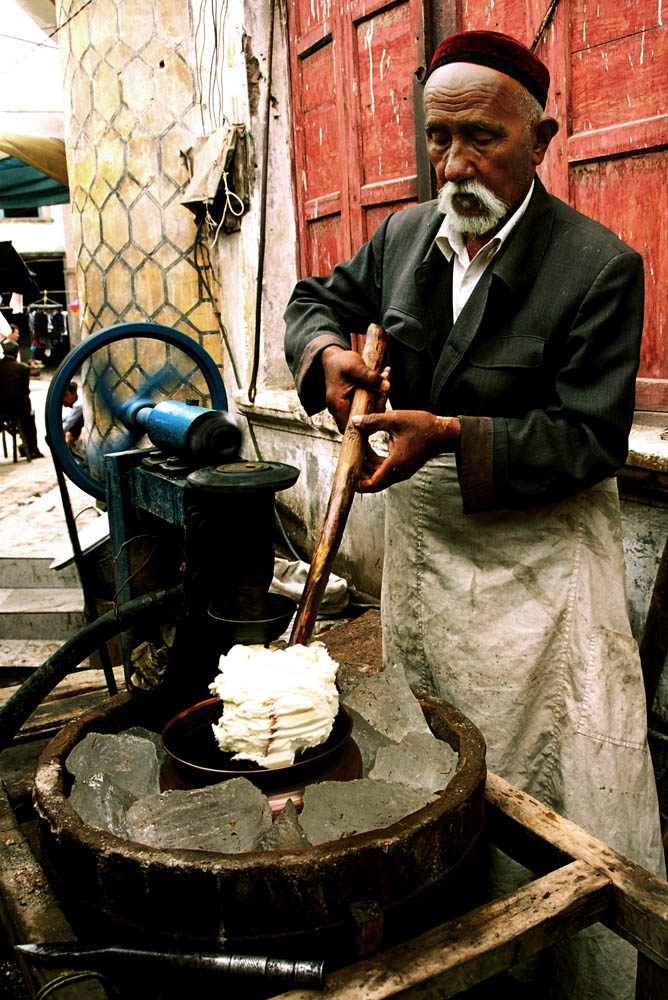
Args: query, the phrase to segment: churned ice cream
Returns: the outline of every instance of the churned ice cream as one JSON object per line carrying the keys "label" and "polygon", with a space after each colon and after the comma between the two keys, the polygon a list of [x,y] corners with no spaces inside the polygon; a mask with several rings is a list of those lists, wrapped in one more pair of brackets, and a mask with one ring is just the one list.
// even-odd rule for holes
{"label": "churned ice cream", "polygon": [[221,749],[232,753],[235,760],[251,760],[264,767],[278,767],[292,764],[297,753],[325,742],[330,733],[339,708],[339,699],[335,681],[338,666],[322,643],[314,642],[307,646],[295,645],[282,650],[269,650],[262,646],[235,645],[219,660],[219,673],[210,685],[210,691],[224,703],[223,713],[218,723],[213,725],[213,732]]}

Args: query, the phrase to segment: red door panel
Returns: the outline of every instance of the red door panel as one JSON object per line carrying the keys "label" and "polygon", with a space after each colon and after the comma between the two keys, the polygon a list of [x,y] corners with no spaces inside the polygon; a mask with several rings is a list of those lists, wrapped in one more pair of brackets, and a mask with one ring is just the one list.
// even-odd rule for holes
{"label": "red door panel", "polygon": [[668,237],[665,220],[668,216],[668,189],[664,180],[668,174],[668,152],[660,151],[639,156],[617,158],[575,167],[572,172],[574,204],[577,209],[601,221],[641,254],[644,260],[646,293],[645,312],[646,316],[639,378],[665,378],[668,371],[668,352],[666,346],[666,332],[668,328],[668,285],[665,262],[668,258]]}
{"label": "red door panel", "polygon": [[299,234],[299,258],[301,275],[327,273],[337,261],[349,258],[387,213],[417,200],[413,80],[422,42],[422,4],[416,0],[345,0],[338,4],[290,0],[289,19],[291,83],[294,120],[294,162]]}
{"label": "red door panel", "polygon": [[[668,351],[666,347],[668,283],[665,272],[668,249],[665,223],[668,201],[665,182],[668,139],[668,19],[661,16],[661,4],[654,0],[597,0],[593,4],[562,0],[535,51],[549,66],[552,80],[547,110],[560,121],[560,129],[539,172],[549,190],[606,225],[642,254],[645,264],[646,304],[641,364],[636,403],[639,408],[668,409]],[[509,32],[530,46],[547,5],[543,0],[465,0],[460,24],[463,29],[484,28]]]}

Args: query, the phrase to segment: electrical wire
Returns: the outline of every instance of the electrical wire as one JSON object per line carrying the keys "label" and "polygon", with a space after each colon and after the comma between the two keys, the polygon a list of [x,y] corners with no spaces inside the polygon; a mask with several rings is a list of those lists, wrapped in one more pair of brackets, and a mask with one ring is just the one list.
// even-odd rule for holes
{"label": "electrical wire", "polygon": [[98,971],[94,970],[85,970],[78,972],[61,974],[43,985],[36,995],[34,1000],[43,1000],[50,995],[60,989],[76,982],[85,980],[96,979],[104,983],[106,981],[104,975]]}
{"label": "electrical wire", "polygon": [[[0,72],[0,79],[11,72],[34,52],[38,49],[43,47],[48,48],[54,48],[46,42],[36,42],[26,53],[9,66]],[[84,0],[82,6],[63,22],[59,25],[47,36],[49,40],[55,37],[56,34],[69,24],[85,10],[95,0]]]}
{"label": "electrical wire", "polygon": [[[210,125],[213,130],[222,127],[226,120],[224,109],[224,75],[221,71],[221,63],[224,57],[224,46],[229,4],[229,0],[203,0],[200,6],[195,33],[195,75],[200,99],[199,104],[203,132],[207,131],[204,113],[205,106],[208,112]],[[207,50],[208,30],[213,30],[212,52],[211,61],[208,70],[208,80],[204,83],[204,56]]]}
{"label": "electrical wire", "polygon": [[[208,270],[216,284],[220,285],[212,265],[209,248],[203,236],[203,223],[198,230],[195,246],[195,264],[197,268],[203,285],[207,293],[217,320],[223,341],[233,372],[236,388],[240,390],[242,385],[234,354],[231,347],[226,329],[222,321],[216,298],[205,276]],[[275,506],[275,521],[287,548],[296,560],[302,561],[302,557],[296,550],[286,530],[278,511]],[[249,414],[245,414],[249,436],[258,461],[264,461]],[[198,245],[202,253],[202,263],[198,262],[197,253]],[[206,260],[203,256],[206,251]]]}
{"label": "electrical wire", "polygon": [[267,57],[267,75],[262,168],[261,181],[260,214],[260,236],[259,241],[255,323],[254,352],[252,369],[248,392],[249,402],[254,403],[256,392],[256,385],[259,366],[261,323],[261,314],[263,286],[265,245],[267,198],[271,102],[271,93],[273,77],[273,44],[276,0],[271,0],[270,7],[270,21]]}
{"label": "electrical wire", "polygon": [[35,43],[34,39],[29,39],[11,35],[1,32],[0,33],[0,38],[5,38],[13,41],[17,41],[35,46],[38,45],[44,47],[49,47],[54,50],[58,50],[58,46],[48,46],[46,42]]}

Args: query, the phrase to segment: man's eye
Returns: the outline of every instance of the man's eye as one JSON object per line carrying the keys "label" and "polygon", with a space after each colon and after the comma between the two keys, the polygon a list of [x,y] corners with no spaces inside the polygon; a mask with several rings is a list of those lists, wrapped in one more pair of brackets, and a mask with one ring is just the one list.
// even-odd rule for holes
{"label": "man's eye", "polygon": [[450,141],[450,136],[446,134],[442,133],[430,132],[428,136],[429,141],[434,145],[442,147],[448,145]]}
{"label": "man's eye", "polygon": [[483,146],[487,145],[491,143],[493,138],[489,133],[479,133],[473,136],[473,140],[477,146]]}

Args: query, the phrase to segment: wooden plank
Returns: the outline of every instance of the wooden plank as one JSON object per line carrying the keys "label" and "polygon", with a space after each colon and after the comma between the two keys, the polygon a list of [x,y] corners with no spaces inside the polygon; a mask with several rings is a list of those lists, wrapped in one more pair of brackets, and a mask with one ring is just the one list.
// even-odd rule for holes
{"label": "wooden plank", "polygon": [[643,955],[639,953],[638,960],[638,967],[636,989],[636,1000],[665,1000],[668,995],[668,971],[662,969]]}
{"label": "wooden plank", "polygon": [[292,28],[296,37],[302,40],[303,38],[319,31],[323,35],[331,32],[331,5],[330,0],[292,0],[293,20]]}
{"label": "wooden plank", "polygon": [[[63,942],[76,940],[73,930],[62,912],[41,868],[31,851],[16,821],[3,788],[0,792],[0,917],[11,944],[25,943]],[[98,979],[90,978],[59,988],[57,994],[58,1000],[105,1000],[109,995]],[[47,983],[61,976],[76,973],[65,968],[47,968],[27,962],[17,955],[19,965],[28,985],[35,992]]]}
{"label": "wooden plank", "polygon": [[647,151],[662,147],[668,143],[668,115],[662,114],[645,119],[632,120],[598,129],[586,130],[568,137],[567,148],[568,161],[570,165],[603,158],[622,155],[640,150]]}
{"label": "wooden plank", "polygon": [[32,792],[34,772],[38,757],[50,740],[50,736],[6,747],[0,754],[0,780],[5,787],[8,798],[13,805],[18,801],[24,801],[30,797]]}
{"label": "wooden plank", "polygon": [[[69,675],[60,682],[26,721],[15,738],[14,744],[30,740],[42,738],[57,731],[80,714],[99,704],[109,696],[101,673],[97,671],[83,671]],[[123,667],[115,667],[113,672],[120,690],[125,686]],[[0,705],[4,705],[14,692],[15,688],[0,688]]]}
{"label": "wooden plank", "polygon": [[341,209],[341,193],[337,191],[320,196],[310,201],[305,201],[304,206],[305,218],[309,221],[340,213]]}
{"label": "wooden plank", "polygon": [[417,179],[414,174],[407,177],[397,177],[363,185],[360,192],[360,198],[362,206],[367,206],[410,199],[414,201],[417,199]]}
{"label": "wooden plank", "polygon": [[366,240],[370,238],[374,231],[386,217],[392,212],[401,210],[418,201],[416,197],[415,199],[402,201],[397,203],[390,202],[378,205],[374,205],[364,209],[364,215],[363,219],[365,236]]}
{"label": "wooden plank", "polygon": [[655,0],[598,0],[595,8],[585,3],[576,3],[572,4],[571,23],[571,43],[573,52],[603,44],[613,39],[635,34],[657,25],[661,5]]}
{"label": "wooden plank", "polygon": [[[535,840],[562,854],[587,863],[607,873],[614,888],[615,904],[603,922],[660,967],[668,970],[668,883],[652,874],[530,796],[514,787],[497,775],[488,772],[485,797],[490,806],[489,823],[491,840],[514,857],[513,846],[517,832],[529,830]],[[526,854],[519,860],[532,870],[537,859]],[[503,816],[512,822],[504,829]]]}
{"label": "wooden plank", "polygon": [[665,179],[668,168],[668,151],[663,150],[615,159],[604,159],[594,164],[571,167],[572,204],[576,209],[601,222],[642,255],[645,274],[645,297],[644,326],[639,374],[640,378],[666,378],[668,374],[668,346],[665,335],[668,324],[668,273],[664,265],[668,256],[668,233],[664,223],[668,210],[668,190]]}
{"label": "wooden plank", "polygon": [[[448,998],[524,960],[598,920],[607,912],[611,901],[610,879],[584,862],[575,862],[500,899],[487,904],[400,945],[328,975],[325,992],[328,1000],[383,1000],[425,983],[438,988],[440,998]],[[323,994],[313,990],[292,990],[273,1000],[315,1000]]]}
{"label": "wooden plank", "polygon": [[636,381],[636,409],[648,411],[668,411],[668,379],[660,379],[638,378]]}
{"label": "wooden plank", "polygon": [[665,66],[668,59],[668,30],[663,27],[656,27],[630,36],[617,39],[572,55],[572,133],[579,133],[625,122],[631,119],[643,119],[662,114],[665,109],[666,93],[665,74],[657,72],[657,67]]}

